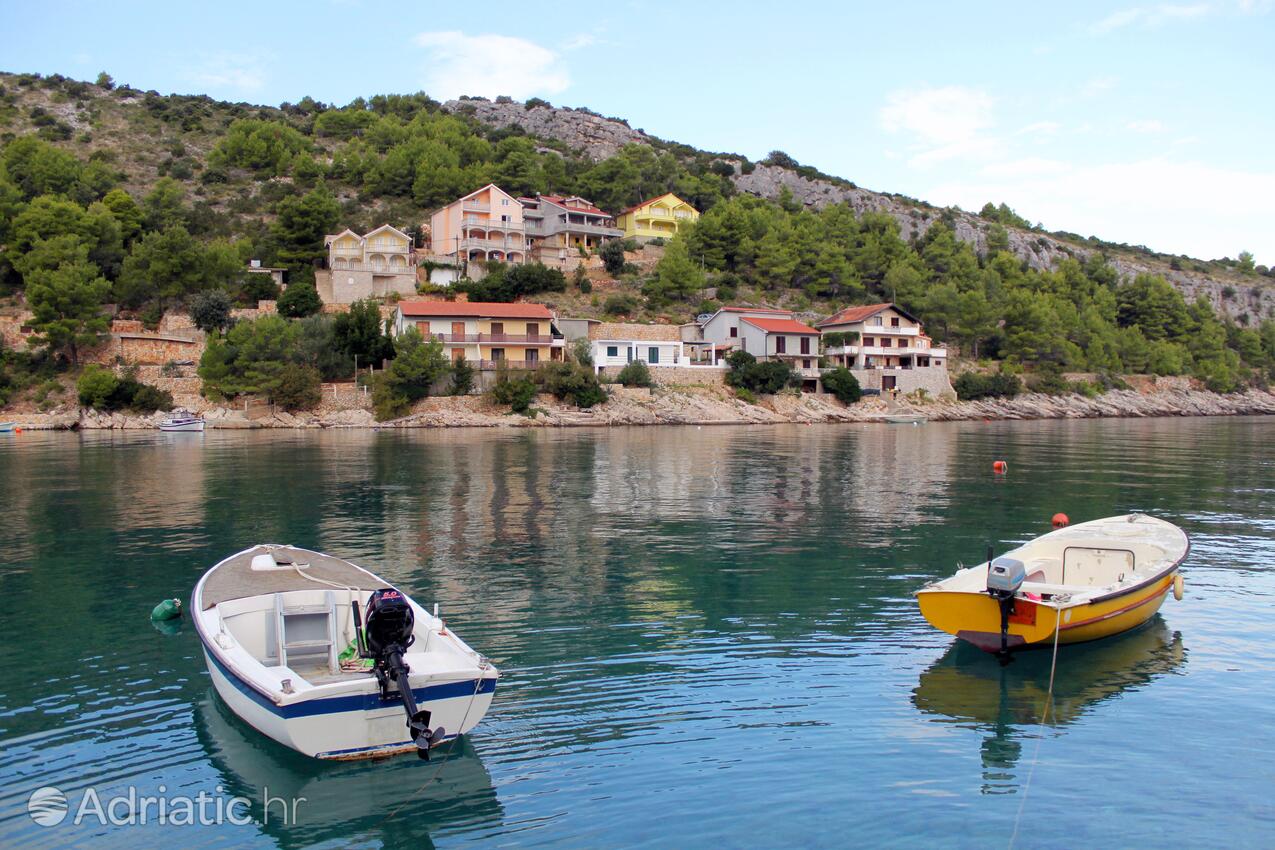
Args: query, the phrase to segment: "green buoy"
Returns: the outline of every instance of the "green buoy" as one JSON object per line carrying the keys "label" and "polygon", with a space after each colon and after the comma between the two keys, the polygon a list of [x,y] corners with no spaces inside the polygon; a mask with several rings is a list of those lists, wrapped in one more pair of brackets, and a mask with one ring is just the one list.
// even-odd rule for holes
{"label": "green buoy", "polygon": [[179,618],[182,612],[182,605],[180,599],[175,598],[164,600],[155,607],[151,614],[151,619],[154,620],[164,621]]}

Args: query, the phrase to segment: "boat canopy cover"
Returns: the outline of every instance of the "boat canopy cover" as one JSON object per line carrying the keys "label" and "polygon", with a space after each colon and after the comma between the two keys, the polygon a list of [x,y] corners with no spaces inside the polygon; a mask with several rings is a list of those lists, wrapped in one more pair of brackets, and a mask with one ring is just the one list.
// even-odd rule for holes
{"label": "boat canopy cover", "polygon": [[[383,585],[383,581],[347,561],[320,553],[289,546],[269,546],[261,545],[237,554],[214,568],[204,580],[200,605],[205,611],[225,601],[275,593],[314,589],[321,586],[297,573],[292,564],[301,567],[305,574],[325,581],[369,591]],[[281,565],[278,569],[265,570],[253,569],[253,559],[264,554]]]}

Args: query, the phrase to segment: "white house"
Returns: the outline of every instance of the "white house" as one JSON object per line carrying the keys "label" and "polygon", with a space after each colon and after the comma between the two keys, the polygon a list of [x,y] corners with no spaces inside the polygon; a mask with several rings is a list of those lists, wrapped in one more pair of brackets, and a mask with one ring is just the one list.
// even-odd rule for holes
{"label": "white house", "polygon": [[681,335],[680,327],[673,325],[649,325],[633,323],[610,323],[602,322],[591,325],[588,329],[595,372],[603,373],[613,366],[615,371],[636,360],[641,360],[651,367],[689,366],[690,362]]}

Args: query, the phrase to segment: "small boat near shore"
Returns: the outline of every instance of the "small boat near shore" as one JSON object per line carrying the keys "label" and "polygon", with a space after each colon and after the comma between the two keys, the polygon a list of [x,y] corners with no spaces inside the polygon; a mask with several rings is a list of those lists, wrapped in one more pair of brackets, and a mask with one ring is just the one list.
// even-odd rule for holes
{"label": "small boat near shore", "polygon": [[17,426],[15,422],[0,422],[0,433],[10,433],[14,432]]}
{"label": "small boat near shore", "polygon": [[893,424],[922,424],[928,421],[927,417],[921,414],[886,414],[883,418],[886,423]]}
{"label": "small boat near shore", "polygon": [[303,754],[322,759],[359,759],[414,751],[427,758],[429,749],[472,730],[489,710],[499,671],[445,627],[444,621],[371,572],[334,556],[290,546],[264,544],[239,552],[213,566],[200,580],[193,591],[190,609],[216,692],[235,714],[263,734]]}
{"label": "small boat near shore", "polygon": [[206,423],[203,418],[179,410],[173,415],[159,422],[159,430],[167,432],[204,432]]}
{"label": "small boat near shore", "polygon": [[1188,537],[1180,528],[1166,521],[1136,513],[1091,521],[1055,530],[1002,555],[921,588],[916,594],[922,614],[933,626],[989,652],[1004,654],[1022,649],[1090,641],[1124,632],[1142,624],[1157,612],[1170,590],[1180,600],[1183,586],[1179,570],[1190,549]]}

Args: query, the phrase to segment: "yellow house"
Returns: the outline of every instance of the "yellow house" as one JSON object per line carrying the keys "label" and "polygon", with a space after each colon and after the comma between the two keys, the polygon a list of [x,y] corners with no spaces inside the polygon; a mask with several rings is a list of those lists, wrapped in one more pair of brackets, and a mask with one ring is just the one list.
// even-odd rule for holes
{"label": "yellow house", "polygon": [[634,238],[640,240],[648,240],[656,238],[672,238],[684,224],[692,223],[699,218],[699,212],[688,203],[671,193],[666,193],[629,208],[616,217],[616,226],[622,229],[626,238]]}

